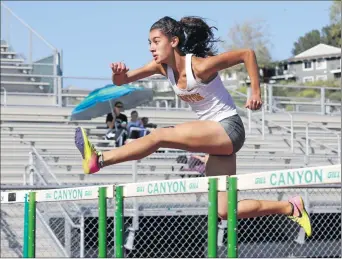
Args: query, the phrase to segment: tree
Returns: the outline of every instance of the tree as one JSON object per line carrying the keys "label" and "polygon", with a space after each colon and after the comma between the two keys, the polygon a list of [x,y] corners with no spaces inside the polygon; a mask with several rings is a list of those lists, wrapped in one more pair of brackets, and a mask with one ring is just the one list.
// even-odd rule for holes
{"label": "tree", "polygon": [[334,0],[330,8],[330,20],[331,24],[340,24],[341,27],[341,0]]}
{"label": "tree", "polygon": [[331,45],[331,46],[340,47],[341,45],[341,31],[338,32],[340,33],[336,33],[336,32],[338,25],[334,24],[330,25],[329,25],[322,28],[322,33],[321,37],[324,44]]}
{"label": "tree", "polygon": [[[270,44],[268,30],[266,23],[262,20],[249,20],[251,21],[246,21],[240,24],[236,24],[229,30],[228,37],[227,41],[225,43],[224,48],[228,50],[232,50],[244,48],[249,48],[254,50],[255,52],[258,64],[261,68],[269,66],[272,62],[272,58],[269,50]],[[243,65],[239,65],[232,68],[228,69],[237,73],[239,80],[247,80],[247,74],[245,69]],[[223,71],[224,74],[229,72],[227,71]]]}
{"label": "tree", "polygon": [[330,34],[333,39],[334,39],[333,43],[336,44],[333,46],[340,47],[341,47],[342,42],[341,39],[341,0],[334,0],[330,8],[330,24],[331,22],[330,29]]}
{"label": "tree", "polygon": [[320,43],[323,43],[337,47],[341,47],[341,0],[334,0],[330,8],[330,24],[322,28],[321,31],[317,30],[313,30],[307,33],[302,37],[301,37],[294,43],[294,47],[291,54],[296,55],[302,52],[315,46]]}
{"label": "tree", "polygon": [[292,49],[292,53],[293,55],[297,55],[302,52],[307,50],[315,46],[320,43],[323,43],[323,40],[321,38],[320,31],[318,30],[313,30],[303,35],[305,36],[300,37],[297,42],[294,43],[294,48]]}

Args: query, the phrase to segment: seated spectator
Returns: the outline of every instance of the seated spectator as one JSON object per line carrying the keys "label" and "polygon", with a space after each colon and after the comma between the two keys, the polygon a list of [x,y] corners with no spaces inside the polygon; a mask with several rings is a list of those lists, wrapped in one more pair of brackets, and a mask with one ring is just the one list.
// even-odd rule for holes
{"label": "seated spectator", "polygon": [[[142,122],[139,118],[138,112],[134,110],[134,111],[131,112],[131,121],[128,123],[127,128],[127,129],[129,133],[129,138],[134,139],[136,139],[145,135],[145,133],[144,126]],[[141,129],[140,131],[133,128],[137,128]]]}
{"label": "seated spectator", "polygon": [[[114,128],[114,126],[126,127],[126,125],[128,121],[127,116],[124,114],[122,112],[124,108],[123,103],[119,102],[116,102],[112,113],[107,114],[106,121],[108,128]],[[113,118],[113,113],[115,116],[115,121]],[[116,123],[117,125],[114,124]]]}
{"label": "seated spectator", "polygon": [[145,117],[144,116],[141,120],[143,124],[144,128],[157,128],[157,125],[152,123],[149,123],[149,118]]}
{"label": "seated spectator", "polygon": [[[114,106],[113,113],[111,113],[107,114],[106,120],[106,124],[109,130],[108,131],[106,135],[106,139],[114,139],[116,142],[116,146],[120,146],[124,143],[127,138],[127,128],[126,130],[128,119],[127,121],[127,116],[121,112],[124,108],[123,103],[119,102],[116,102]],[[115,115],[115,120],[114,118]]]}

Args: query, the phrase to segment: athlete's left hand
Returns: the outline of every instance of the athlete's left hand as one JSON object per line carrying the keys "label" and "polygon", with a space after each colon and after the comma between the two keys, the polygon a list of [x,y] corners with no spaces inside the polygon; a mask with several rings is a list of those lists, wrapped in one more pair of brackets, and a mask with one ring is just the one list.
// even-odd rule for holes
{"label": "athlete's left hand", "polygon": [[259,94],[252,94],[252,95],[247,101],[245,105],[245,108],[247,108],[251,110],[259,110],[261,108],[262,104],[261,95]]}

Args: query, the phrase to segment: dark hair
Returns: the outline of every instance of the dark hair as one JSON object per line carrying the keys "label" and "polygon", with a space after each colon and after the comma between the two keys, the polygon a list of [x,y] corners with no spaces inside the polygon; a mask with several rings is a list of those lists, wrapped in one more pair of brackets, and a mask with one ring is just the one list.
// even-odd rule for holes
{"label": "dark hair", "polygon": [[119,105],[123,106],[123,103],[120,101],[116,101],[118,102],[115,102],[114,106],[115,108],[118,104]]}
{"label": "dark hair", "polygon": [[214,44],[220,40],[214,38],[213,29],[218,29],[215,27],[210,27],[203,19],[199,17],[191,16],[183,17],[179,22],[170,17],[166,16],[156,22],[151,26],[150,31],[157,29],[161,30],[165,35],[171,38],[175,36],[179,38],[179,50],[186,54],[192,53],[196,56],[201,57],[211,56],[216,53],[216,49],[214,49]]}
{"label": "dark hair", "polygon": [[136,114],[137,114],[139,113],[135,110],[134,109],[131,113],[131,115]]}

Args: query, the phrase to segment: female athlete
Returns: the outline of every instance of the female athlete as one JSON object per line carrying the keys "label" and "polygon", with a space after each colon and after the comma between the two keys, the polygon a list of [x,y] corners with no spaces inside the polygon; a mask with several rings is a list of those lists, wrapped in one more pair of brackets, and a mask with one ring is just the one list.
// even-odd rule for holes
{"label": "female athlete", "polygon": [[[206,176],[229,175],[236,174],[236,154],[243,146],[245,139],[245,133],[243,123],[237,112],[233,99],[223,85],[218,72],[243,62],[250,77],[252,93],[251,97],[246,103],[245,107],[252,110],[259,110],[262,104],[260,90],[258,68],[254,51],[249,49],[234,50],[215,55],[213,27],[209,27],[200,17],[184,17],[179,22],[169,17],[163,17],[152,25],[149,34],[149,49],[154,59],[142,67],[131,71],[121,62],[111,64],[112,74],[112,80],[115,85],[125,84],[156,74],[164,75],[168,79],[177,95],[191,106],[193,111],[198,115],[198,120],[177,125],[173,128],[160,128],[153,131],[148,135],[123,146],[107,152],[98,152],[88,139],[84,129],[80,127],[76,129],[75,138],[75,143],[82,155],[84,172],[88,174],[92,174],[107,166],[127,161],[141,159],[153,153],[160,148],[170,148],[181,149],[192,152],[201,152],[209,154],[206,166]],[[309,217],[305,209],[303,200],[299,195],[287,201],[241,200],[238,205],[238,218],[248,218],[269,215],[280,214],[285,215],[300,225],[305,231],[307,236],[311,236],[312,231]],[[219,217],[223,219],[227,218],[227,196],[225,192],[219,192],[218,197]]]}

